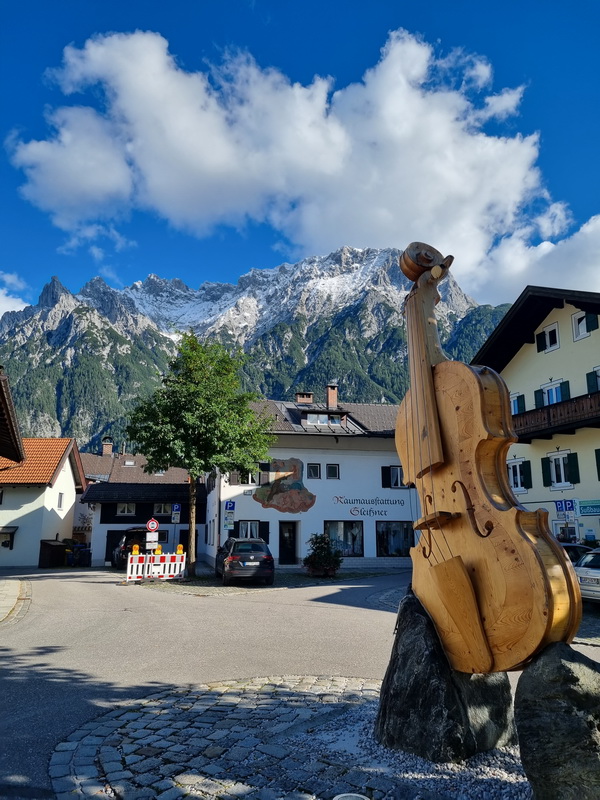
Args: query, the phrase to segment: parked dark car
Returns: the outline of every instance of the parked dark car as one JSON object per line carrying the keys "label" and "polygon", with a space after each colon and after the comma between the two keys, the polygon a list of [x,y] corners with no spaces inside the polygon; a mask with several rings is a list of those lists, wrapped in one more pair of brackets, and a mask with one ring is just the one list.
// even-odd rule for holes
{"label": "parked dark car", "polygon": [[127,565],[127,561],[128,557],[131,553],[133,545],[138,543],[140,550],[138,551],[142,554],[150,551],[147,547],[146,540],[147,528],[132,528],[125,532],[112,552],[111,561],[113,567],[119,569],[125,569]]}
{"label": "parked dark car", "polygon": [[593,549],[582,544],[574,543],[561,543],[561,545],[572,562],[575,563],[585,554],[591,551]]}
{"label": "parked dark car", "polygon": [[245,579],[263,580],[266,585],[272,585],[274,581],[274,560],[267,544],[262,538],[229,538],[217,551],[215,563],[215,575],[221,578],[224,586],[228,585],[232,580]]}

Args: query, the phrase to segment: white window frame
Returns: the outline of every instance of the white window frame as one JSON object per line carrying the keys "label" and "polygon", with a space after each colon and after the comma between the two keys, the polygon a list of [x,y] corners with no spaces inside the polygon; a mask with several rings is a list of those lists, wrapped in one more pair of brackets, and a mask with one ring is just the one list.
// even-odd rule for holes
{"label": "white window frame", "polygon": [[566,474],[568,457],[572,451],[569,450],[560,450],[546,453],[550,462],[551,478],[552,482],[550,488],[551,491],[573,488],[573,483],[566,481],[554,481],[557,474],[557,463],[559,464],[560,473],[563,478]]}
{"label": "white window frame", "polygon": [[552,405],[561,402],[561,392],[560,388],[563,381],[561,380],[557,380],[541,385],[542,393],[543,391],[544,406]]}
{"label": "white window frame", "polygon": [[402,488],[403,475],[401,466],[393,465],[390,468],[390,488],[394,489],[398,489]]}
{"label": "white window frame", "polygon": [[170,516],[172,513],[172,507],[171,503],[164,503],[160,502],[158,503],[154,503],[154,507],[153,514],[156,516],[162,516],[166,515]]}
{"label": "white window frame", "polygon": [[514,458],[507,460],[508,481],[512,491],[516,494],[525,494],[528,490],[523,485],[523,478],[522,465],[526,459],[524,458]]}
{"label": "white window frame", "polygon": [[571,315],[573,335],[573,341],[577,341],[589,337],[591,332],[587,331],[586,317],[586,313],[579,311]]}
{"label": "white window frame", "polygon": [[[307,471],[306,475],[309,480],[321,480],[321,464],[319,463],[311,462],[307,464]],[[318,472],[314,475],[309,474],[310,470]]]}
{"label": "white window frame", "polygon": [[[340,478],[340,468],[339,464],[331,463],[326,465],[326,479],[339,480]],[[330,472],[334,473],[336,474],[330,474]]]}
{"label": "white window frame", "polygon": [[[554,350],[559,349],[560,345],[559,332],[558,323],[555,322],[550,325],[544,327],[542,331],[544,335],[546,344],[544,352],[550,352]],[[556,335],[556,344],[550,344],[549,342],[550,336],[554,331]]]}
{"label": "white window frame", "polygon": [[116,512],[117,516],[131,516],[135,515],[135,503],[127,502],[118,502]]}
{"label": "white window frame", "polygon": [[63,491],[58,493],[57,505],[57,509],[59,510],[63,510],[64,504],[64,495]]}

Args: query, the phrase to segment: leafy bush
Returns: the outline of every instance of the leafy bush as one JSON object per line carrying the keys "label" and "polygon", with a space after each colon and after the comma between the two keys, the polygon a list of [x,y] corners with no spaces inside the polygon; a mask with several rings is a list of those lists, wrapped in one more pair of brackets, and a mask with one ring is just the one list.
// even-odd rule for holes
{"label": "leafy bush", "polygon": [[303,560],[303,565],[311,574],[322,576],[333,577],[339,569],[342,563],[343,558],[341,550],[333,548],[329,536],[325,533],[311,535],[308,541],[309,550],[308,554]]}

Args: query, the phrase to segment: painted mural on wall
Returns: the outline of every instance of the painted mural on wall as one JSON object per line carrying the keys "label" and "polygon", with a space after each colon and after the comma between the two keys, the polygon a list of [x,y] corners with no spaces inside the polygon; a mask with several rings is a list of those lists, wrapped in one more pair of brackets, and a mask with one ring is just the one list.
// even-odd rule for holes
{"label": "painted mural on wall", "polygon": [[295,458],[288,459],[274,460],[271,464],[271,472],[272,480],[268,483],[260,486],[254,491],[253,499],[261,504],[262,508],[273,508],[282,512],[291,513],[297,513],[309,510],[315,504],[316,496],[303,485],[303,474],[304,466],[302,460]]}

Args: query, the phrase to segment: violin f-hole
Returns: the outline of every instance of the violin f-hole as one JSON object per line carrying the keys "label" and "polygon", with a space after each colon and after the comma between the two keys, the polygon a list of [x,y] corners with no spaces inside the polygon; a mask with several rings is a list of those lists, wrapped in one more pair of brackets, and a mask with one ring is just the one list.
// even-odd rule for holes
{"label": "violin f-hole", "polygon": [[475,517],[475,510],[467,488],[462,481],[457,480],[452,483],[451,490],[456,493],[456,487],[459,486],[462,490],[466,505],[465,509],[471,526],[476,535],[482,538],[487,538],[492,532],[494,528],[494,523],[490,520],[485,522],[484,527],[486,532],[484,533],[480,530]]}

